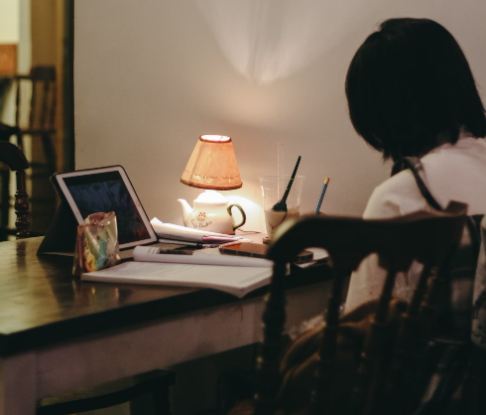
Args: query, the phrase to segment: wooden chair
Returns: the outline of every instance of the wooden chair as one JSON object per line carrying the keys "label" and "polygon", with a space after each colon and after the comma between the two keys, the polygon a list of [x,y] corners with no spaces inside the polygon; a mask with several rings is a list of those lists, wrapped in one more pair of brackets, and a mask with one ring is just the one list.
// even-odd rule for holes
{"label": "wooden chair", "polygon": [[[47,167],[49,174],[55,172],[56,168],[56,159],[54,147],[52,141],[53,136],[56,132],[56,108],[57,102],[56,79],[56,74],[55,67],[49,66],[38,66],[32,68],[28,75],[15,75],[16,91],[16,103],[15,126],[18,130],[17,135],[17,143],[20,148],[23,148],[23,136],[28,135],[41,139]],[[30,103],[28,107],[28,117],[23,116],[22,112],[24,107],[22,99],[23,94],[22,84],[27,86],[31,94]],[[28,125],[23,127],[22,123],[25,117],[28,119]]]}
{"label": "wooden chair", "polygon": [[19,133],[19,129],[16,127],[10,126],[0,122],[0,141],[9,141],[9,140],[12,135],[16,135]]}
{"label": "wooden chair", "polygon": [[161,370],[152,371],[89,388],[55,397],[49,397],[39,400],[36,412],[36,415],[64,415],[100,409],[116,405],[133,400],[138,397],[148,394],[152,394],[156,415],[170,415],[169,392],[170,387],[175,383],[175,376],[174,372]]}
{"label": "wooden chair", "polygon": [[[31,167],[29,178],[31,184],[30,200],[31,204],[31,229],[34,234],[44,234],[54,215],[57,201],[55,192],[49,181],[49,177],[58,170],[58,161],[56,155],[56,141],[58,137],[58,126],[56,114],[57,108],[57,76],[55,66],[34,66],[27,75],[16,75],[14,79],[14,89],[16,93],[16,102],[15,125],[18,129],[17,135],[17,145],[23,150],[27,135],[31,138],[31,156],[27,156]],[[30,95],[30,102],[26,101]]]}
{"label": "wooden chair", "polygon": [[[6,231],[8,228],[9,222],[10,200],[10,194],[9,190],[10,184],[10,169],[8,165],[0,166],[0,240],[7,240],[7,235]],[[16,135],[19,130],[15,127],[10,126],[0,122],[0,141],[9,141],[11,136]]]}
{"label": "wooden chair", "polygon": [[[18,239],[29,237],[29,215],[29,202],[26,190],[26,177],[25,170],[29,168],[29,164],[22,151],[15,145],[7,141],[0,141],[0,162],[9,166],[12,171],[16,171],[17,181],[17,190],[15,196],[15,205],[14,205],[17,218],[16,221],[16,235]],[[4,189],[4,185],[8,190],[8,183],[2,183],[2,192]],[[1,230],[5,233],[9,233],[8,229],[5,227]],[[6,212],[8,216],[8,207],[7,205]],[[7,198],[7,204],[9,200],[9,195]]]}
{"label": "wooden chair", "polygon": [[[420,212],[394,219],[380,220],[367,220],[337,217],[305,217],[280,229],[276,234],[268,255],[274,262],[273,275],[263,319],[264,334],[258,365],[257,391],[252,410],[256,415],[268,415],[276,413],[353,414],[410,414],[420,405],[422,396],[434,368],[427,370],[422,359],[434,332],[434,321],[442,306],[442,293],[448,282],[447,263],[459,245],[466,217],[467,205],[452,202],[444,212]],[[296,340],[282,362],[282,336],[285,320],[285,282],[286,266],[302,249],[317,247],[328,250],[334,275],[333,283],[324,325]],[[344,277],[357,269],[362,260],[372,253],[378,254],[381,266],[387,269],[387,277],[379,299],[363,305],[339,319],[339,307],[343,298]],[[397,272],[407,272],[414,260],[424,264],[416,289],[410,304],[392,298],[392,290]]]}

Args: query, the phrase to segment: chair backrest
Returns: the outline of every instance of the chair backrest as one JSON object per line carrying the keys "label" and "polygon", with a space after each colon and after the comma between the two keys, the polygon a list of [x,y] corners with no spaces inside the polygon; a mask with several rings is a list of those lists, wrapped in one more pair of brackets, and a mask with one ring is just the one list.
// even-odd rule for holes
{"label": "chair backrest", "polygon": [[16,127],[11,126],[4,124],[0,122],[0,141],[9,141],[10,137],[18,133],[19,129]]}
{"label": "chair backrest", "polygon": [[0,162],[1,162],[9,166],[12,171],[16,171],[17,181],[17,189],[15,197],[15,207],[17,218],[16,223],[17,235],[17,239],[25,238],[29,236],[28,227],[29,229],[29,219],[28,215],[29,209],[29,205],[28,196],[26,190],[26,177],[25,170],[29,168],[29,164],[22,151],[15,145],[7,141],[0,141]]}
{"label": "chair backrest", "polygon": [[[452,202],[444,212],[419,212],[398,218],[382,220],[366,220],[354,218],[309,216],[283,226],[276,234],[268,255],[274,262],[274,270],[263,318],[264,333],[261,356],[258,360],[258,379],[255,400],[255,414],[273,414],[278,405],[278,396],[282,383],[280,364],[282,349],[281,338],[285,321],[285,282],[286,264],[305,248],[318,247],[328,251],[334,274],[332,290],[325,319],[325,324],[319,334],[318,361],[311,402],[303,403],[315,413],[346,413],[350,414],[373,413],[379,408],[383,410],[383,396],[392,397],[395,403],[411,403],[412,397],[401,394],[414,379],[416,374],[408,370],[419,345],[423,345],[432,334],[432,326],[441,298],[440,292],[447,282],[447,260],[458,247],[466,218],[467,205]],[[352,376],[340,383],[345,391],[336,389],[336,379],[340,376],[342,353],[339,346],[340,328],[339,308],[343,294],[344,276],[357,269],[362,260],[372,253],[378,254],[381,266],[387,269],[387,276],[379,299],[368,305],[369,318],[360,326],[363,332],[361,356],[357,361]],[[407,272],[413,260],[424,264],[415,293],[409,305],[392,300],[392,291],[397,272]],[[294,409],[298,411],[303,409],[297,405]],[[384,368],[385,355],[388,367]]]}
{"label": "chair backrest", "polygon": [[31,68],[29,75],[16,75],[16,126],[23,128],[21,124],[24,117],[21,114],[23,106],[21,102],[22,92],[22,85],[26,83],[31,90],[31,96],[28,119],[28,128],[34,134],[51,131],[55,130],[56,104],[57,97],[56,86],[56,72],[55,67],[49,66],[39,66]]}

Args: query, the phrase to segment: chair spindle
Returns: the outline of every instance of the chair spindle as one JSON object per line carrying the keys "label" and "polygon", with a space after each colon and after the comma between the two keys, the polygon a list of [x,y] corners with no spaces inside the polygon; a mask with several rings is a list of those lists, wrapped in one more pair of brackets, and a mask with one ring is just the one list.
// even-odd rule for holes
{"label": "chair spindle", "polygon": [[15,205],[14,205],[17,218],[16,221],[17,235],[16,233],[17,239],[21,239],[29,237],[29,231],[28,233],[29,223],[29,203],[28,196],[26,190],[26,176],[25,171],[21,170],[16,172],[17,182],[17,190],[15,196]]}
{"label": "chair spindle", "polygon": [[281,383],[280,368],[280,361],[282,350],[282,336],[285,320],[285,284],[286,262],[276,261],[273,268],[273,274],[270,286],[270,292],[265,298],[267,305],[262,319],[263,335],[263,340],[261,349],[261,353],[257,360],[258,370],[258,391],[255,397],[255,415],[272,415],[275,407],[276,397]]}
{"label": "chair spindle", "polygon": [[312,397],[312,412],[316,414],[323,412],[329,403],[329,389],[335,373],[336,363],[337,341],[339,326],[339,309],[342,301],[343,281],[343,277],[336,268],[333,268],[334,274],[331,297],[328,304],[319,352],[319,364],[316,375],[315,386]]}

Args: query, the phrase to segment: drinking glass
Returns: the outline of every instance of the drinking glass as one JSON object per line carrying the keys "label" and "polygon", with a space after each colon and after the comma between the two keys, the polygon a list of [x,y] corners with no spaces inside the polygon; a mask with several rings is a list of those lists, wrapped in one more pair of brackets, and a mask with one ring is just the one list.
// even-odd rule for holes
{"label": "drinking glass", "polygon": [[290,175],[285,175],[281,177],[277,176],[265,176],[260,178],[263,198],[263,204],[265,216],[265,221],[268,237],[272,237],[278,227],[285,221],[290,219],[299,217],[302,191],[305,176],[296,176],[294,180],[289,194],[286,200],[287,212],[277,212],[272,210],[273,206],[282,199],[290,179]]}

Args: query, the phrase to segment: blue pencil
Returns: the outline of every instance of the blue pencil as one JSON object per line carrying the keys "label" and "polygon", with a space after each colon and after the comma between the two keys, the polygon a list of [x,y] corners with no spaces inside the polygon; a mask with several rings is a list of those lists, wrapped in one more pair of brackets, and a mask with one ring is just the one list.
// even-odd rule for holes
{"label": "blue pencil", "polygon": [[322,188],[320,196],[316,207],[315,212],[316,216],[319,213],[322,202],[327,188],[330,180],[327,176],[324,182],[324,183],[324,184]]}

